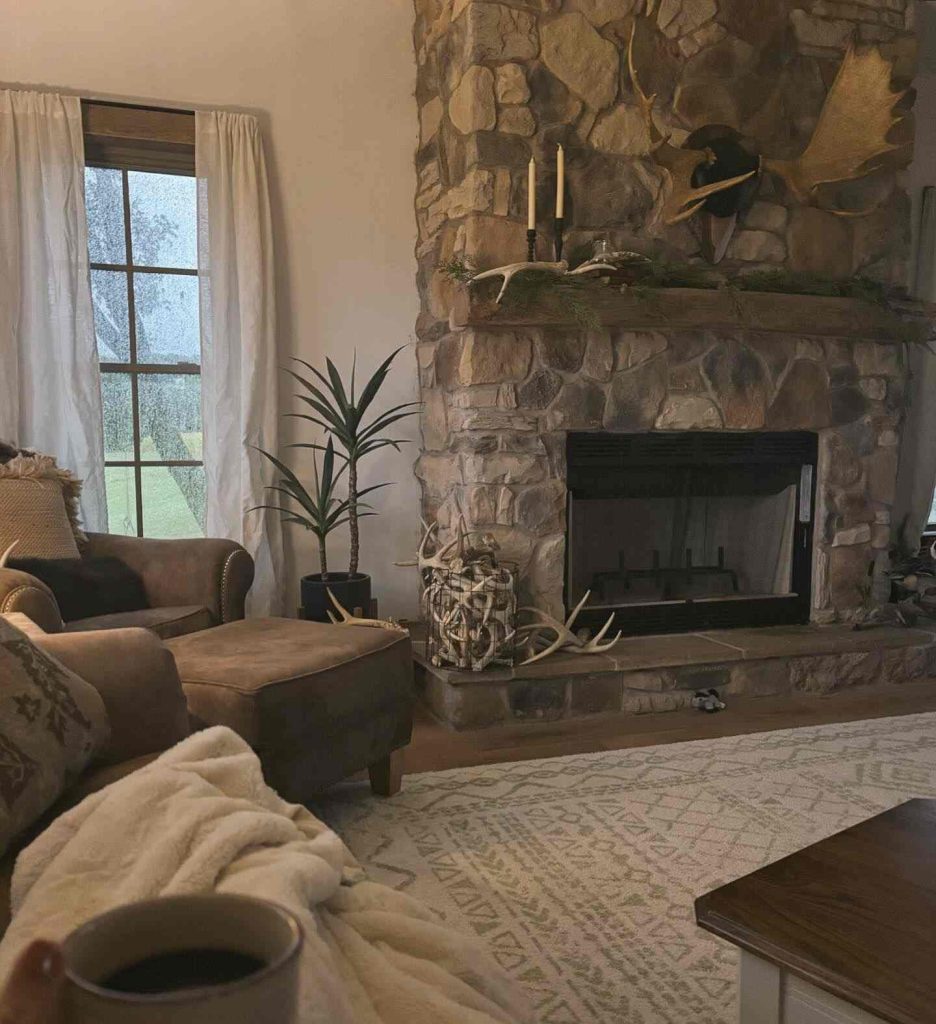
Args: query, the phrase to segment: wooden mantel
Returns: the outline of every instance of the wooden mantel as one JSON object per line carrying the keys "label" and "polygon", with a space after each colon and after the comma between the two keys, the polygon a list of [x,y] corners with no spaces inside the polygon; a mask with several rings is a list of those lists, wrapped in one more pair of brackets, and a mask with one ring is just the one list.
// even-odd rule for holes
{"label": "wooden mantel", "polygon": [[[604,326],[664,330],[690,329],[737,330],[893,342],[908,341],[908,322],[929,320],[933,313],[925,304],[905,302],[897,313],[862,299],[765,292],[684,288],[630,289],[624,291],[595,284],[589,291],[588,301]],[[510,310],[509,297],[500,308],[494,302],[490,290],[460,286],[451,308],[450,323],[451,329],[545,326],[582,328],[562,309]]]}

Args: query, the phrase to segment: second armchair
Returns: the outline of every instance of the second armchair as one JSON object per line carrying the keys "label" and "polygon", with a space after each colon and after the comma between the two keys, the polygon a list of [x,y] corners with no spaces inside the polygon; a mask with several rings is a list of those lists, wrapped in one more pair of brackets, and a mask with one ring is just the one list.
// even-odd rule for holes
{"label": "second armchair", "polygon": [[59,606],[50,588],[31,574],[10,568],[0,568],[0,613],[23,612],[48,633],[69,632],[138,626],[145,627],[165,639],[209,628],[243,618],[246,597],[255,576],[253,560],[244,548],[230,540],[201,538],[178,540],[165,540],[90,533],[82,552],[84,558],[108,557],[118,559],[135,572],[142,581],[148,607],[63,620]]}

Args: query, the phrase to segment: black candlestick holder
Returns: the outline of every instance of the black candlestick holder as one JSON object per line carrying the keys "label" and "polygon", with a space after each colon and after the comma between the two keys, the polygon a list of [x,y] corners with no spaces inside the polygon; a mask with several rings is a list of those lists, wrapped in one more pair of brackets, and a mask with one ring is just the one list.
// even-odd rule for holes
{"label": "black candlestick holder", "polygon": [[527,229],[527,244],[528,262],[536,262],[536,247],[537,233],[536,229]]}
{"label": "black candlestick holder", "polygon": [[556,217],[554,223],[554,244],[555,260],[558,262],[562,260],[564,227],[564,217]]}

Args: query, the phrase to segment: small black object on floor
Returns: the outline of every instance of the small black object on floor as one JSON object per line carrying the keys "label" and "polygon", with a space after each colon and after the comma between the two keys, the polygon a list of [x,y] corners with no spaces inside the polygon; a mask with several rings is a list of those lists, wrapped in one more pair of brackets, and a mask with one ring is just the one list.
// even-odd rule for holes
{"label": "small black object on floor", "polygon": [[718,692],[714,689],[696,691],[693,696],[691,702],[691,706],[696,709],[709,713],[713,713],[727,709],[727,705],[720,697]]}

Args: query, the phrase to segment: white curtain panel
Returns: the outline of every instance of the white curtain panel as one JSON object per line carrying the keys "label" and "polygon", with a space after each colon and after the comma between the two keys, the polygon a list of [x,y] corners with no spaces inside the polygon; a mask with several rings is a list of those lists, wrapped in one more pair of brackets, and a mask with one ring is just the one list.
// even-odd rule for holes
{"label": "white curtain panel", "polygon": [[207,535],[228,537],[242,543],[256,562],[256,576],[248,604],[250,614],[278,614],[282,605],[281,581],[283,558],[282,529],[277,513],[247,511],[266,500],[263,488],[273,482],[272,468],[251,446],[276,453],[278,441],[277,368],[275,329],[273,248],[267,176],[258,122],[253,116],[223,112],[196,112],[196,173],[198,180],[198,231],[202,366],[202,400],[207,500]]}
{"label": "white curtain panel", "polygon": [[0,90],[0,437],[54,456],[60,465],[75,472],[84,482],[81,504],[85,528],[106,531],[102,406],[90,287],[87,227],[84,205],[84,158],[80,100],[74,97],[35,92]]}
{"label": "white curtain panel", "polygon": [[[902,532],[905,543],[913,550],[918,545],[920,536],[929,519],[936,483],[936,357],[926,346],[908,345],[911,376],[910,406],[904,427],[895,508],[895,527]],[[929,187],[924,190],[918,243],[914,293],[918,298],[936,303],[936,188]]]}

